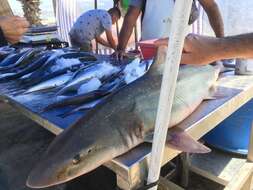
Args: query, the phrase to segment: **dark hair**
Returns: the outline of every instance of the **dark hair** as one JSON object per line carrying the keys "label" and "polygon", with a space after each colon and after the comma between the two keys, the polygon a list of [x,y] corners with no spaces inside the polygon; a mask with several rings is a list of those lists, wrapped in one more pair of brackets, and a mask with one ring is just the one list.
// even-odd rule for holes
{"label": "dark hair", "polygon": [[115,14],[119,17],[117,18],[121,18],[121,12],[119,8],[118,7],[114,7],[110,9],[107,11],[111,14]]}

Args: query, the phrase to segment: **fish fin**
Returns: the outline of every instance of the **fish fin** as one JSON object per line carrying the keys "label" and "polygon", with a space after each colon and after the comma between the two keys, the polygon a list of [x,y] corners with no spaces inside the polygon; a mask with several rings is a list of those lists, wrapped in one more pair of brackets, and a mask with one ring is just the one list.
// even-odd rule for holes
{"label": "fish fin", "polygon": [[221,94],[216,94],[214,95],[205,97],[203,101],[213,100],[222,99],[226,97],[225,95]]}
{"label": "fish fin", "polygon": [[209,91],[209,95],[202,100],[204,101],[211,100],[222,99],[226,97],[226,95],[225,95],[220,92],[219,93],[216,86],[213,86]]}
{"label": "fish fin", "polygon": [[[167,147],[184,152],[191,153],[207,153],[211,151],[212,150],[195,140],[186,133],[186,132],[176,130],[178,131],[169,131],[167,135],[166,144]],[[153,134],[145,137],[145,142],[150,143],[154,142],[153,141]]]}
{"label": "fish fin", "polygon": [[195,140],[189,135],[186,132],[182,131],[175,131],[171,132],[168,132],[166,143],[166,146],[183,152],[192,153],[207,153],[211,151],[212,150],[199,142]]}

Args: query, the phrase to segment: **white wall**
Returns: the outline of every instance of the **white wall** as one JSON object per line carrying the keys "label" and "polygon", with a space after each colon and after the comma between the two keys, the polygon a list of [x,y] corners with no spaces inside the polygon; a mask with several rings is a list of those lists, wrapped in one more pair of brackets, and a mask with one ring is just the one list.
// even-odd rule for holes
{"label": "white wall", "polygon": [[[253,0],[216,0],[219,5],[220,8],[224,19],[225,29],[225,34],[228,35],[233,35],[237,34],[253,32]],[[204,34],[209,35],[213,35],[212,28],[211,30],[206,14],[204,17]]]}

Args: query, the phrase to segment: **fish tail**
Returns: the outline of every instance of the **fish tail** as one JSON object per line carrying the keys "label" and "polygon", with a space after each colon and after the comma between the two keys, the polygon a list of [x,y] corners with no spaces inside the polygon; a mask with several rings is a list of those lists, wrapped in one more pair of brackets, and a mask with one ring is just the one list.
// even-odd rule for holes
{"label": "fish tail", "polygon": [[167,146],[174,149],[184,152],[191,153],[207,153],[211,151],[211,149],[210,149],[204,145],[195,140],[185,132],[183,131],[176,131],[170,132],[169,130],[167,138],[166,145]]}

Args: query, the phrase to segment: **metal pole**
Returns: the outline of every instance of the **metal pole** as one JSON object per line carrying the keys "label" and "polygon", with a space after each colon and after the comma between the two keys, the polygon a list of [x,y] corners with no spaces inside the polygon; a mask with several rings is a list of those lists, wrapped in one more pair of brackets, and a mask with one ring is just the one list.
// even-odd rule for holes
{"label": "metal pole", "polygon": [[[192,0],[177,0],[174,8],[172,25],[170,35],[170,41],[167,53],[167,56],[163,76],[160,96],[155,127],[150,164],[148,178],[148,184],[154,183],[159,179],[163,156],[168,127],[170,121],[171,111],[176,85],[177,78],[185,36],[186,34],[186,29],[188,26],[189,17],[192,4]],[[153,190],[157,190],[157,186],[150,189]]]}
{"label": "metal pole", "polygon": [[135,40],[135,50],[138,50],[138,44],[137,46],[138,40],[138,36],[137,23],[136,24],[134,28]]}
{"label": "metal pole", "polygon": [[[119,42],[119,24],[117,19],[116,23],[116,27],[117,39]],[[118,1],[115,5],[114,3],[114,7],[119,7],[119,3]]]}
{"label": "metal pole", "polygon": [[[94,8],[97,9],[98,7],[97,0],[94,0]],[[98,54],[98,44],[96,40],[96,54]]]}
{"label": "metal pole", "polygon": [[56,0],[52,0],[54,12],[55,18],[56,16]]}

